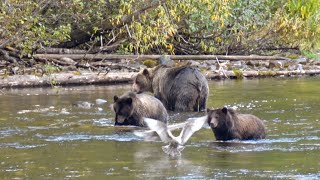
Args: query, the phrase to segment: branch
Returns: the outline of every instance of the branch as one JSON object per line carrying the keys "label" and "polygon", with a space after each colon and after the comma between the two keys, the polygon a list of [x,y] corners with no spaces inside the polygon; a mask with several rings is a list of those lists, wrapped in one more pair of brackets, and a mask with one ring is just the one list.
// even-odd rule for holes
{"label": "branch", "polygon": [[[72,48],[90,41],[92,37],[90,34],[92,34],[94,38],[95,37],[105,33],[110,30],[110,31],[115,28],[120,28],[126,25],[131,23],[133,19],[137,19],[139,18],[134,18],[146,12],[146,11],[156,7],[167,1],[165,0],[161,0],[157,1],[152,1],[148,4],[140,9],[136,10],[132,14],[128,15],[124,15],[120,20],[120,22],[115,25],[114,26],[110,20],[111,19],[107,19],[102,22],[97,23],[99,24],[92,25],[86,29],[83,30],[78,28],[74,29],[71,35],[72,40],[65,42],[61,43],[56,47],[65,48]],[[94,31],[92,27],[97,26],[97,27],[101,26],[102,23],[101,31],[94,34]]]}
{"label": "branch", "polygon": [[17,63],[17,60],[13,57],[11,57],[7,51],[0,49],[0,54],[3,55],[4,59],[12,63]]}

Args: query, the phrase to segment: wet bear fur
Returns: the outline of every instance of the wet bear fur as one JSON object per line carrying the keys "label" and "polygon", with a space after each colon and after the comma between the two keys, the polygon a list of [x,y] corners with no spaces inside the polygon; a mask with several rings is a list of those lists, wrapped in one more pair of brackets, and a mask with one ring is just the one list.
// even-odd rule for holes
{"label": "wet bear fur", "polygon": [[223,141],[235,139],[244,140],[251,140],[262,139],[266,137],[266,129],[264,124],[262,120],[255,116],[250,114],[242,114],[238,113],[232,109],[224,107],[225,108],[219,109],[207,110],[208,123],[212,130],[217,140],[223,140]]}
{"label": "wet bear fur", "polygon": [[133,91],[139,93],[147,91],[154,93],[155,97],[159,99],[163,103],[167,110],[176,111],[203,111],[206,109],[206,105],[209,91],[208,83],[205,77],[197,68],[188,66],[173,67],[173,68],[164,65],[160,65],[153,68],[145,69],[141,72],[134,78],[134,82],[132,88]]}
{"label": "wet bear fur", "polygon": [[112,108],[115,113],[115,125],[122,125],[145,126],[143,119],[143,117],[152,118],[167,123],[168,117],[167,111],[163,105],[159,100],[152,96],[148,94],[143,93],[141,94],[137,94],[133,92],[128,92],[119,97],[115,95],[114,98],[114,103],[112,104]]}

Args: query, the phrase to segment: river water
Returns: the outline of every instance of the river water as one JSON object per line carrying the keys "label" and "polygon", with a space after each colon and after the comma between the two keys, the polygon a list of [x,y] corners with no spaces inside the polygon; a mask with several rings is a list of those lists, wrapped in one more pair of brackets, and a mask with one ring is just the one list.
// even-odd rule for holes
{"label": "river water", "polygon": [[[237,108],[240,112],[253,114],[263,119],[268,130],[267,139],[255,141],[240,141],[236,140],[224,142],[216,141],[210,128],[205,128],[195,133],[187,143],[181,157],[175,158],[169,157],[161,151],[161,146],[166,145],[159,141],[147,142],[133,135],[132,131],[139,128],[129,127],[114,127],[113,119],[114,115],[110,108],[114,95],[120,95],[130,89],[130,85],[90,86],[0,90],[0,179],[140,179],[219,179],[223,178],[242,179],[320,179],[320,77],[309,77],[307,78],[276,78],[241,80],[209,81],[210,93],[208,106],[216,108],[226,106]],[[180,122],[189,117],[203,116],[203,113],[170,113],[170,123]],[[105,104],[101,99],[108,100]]]}

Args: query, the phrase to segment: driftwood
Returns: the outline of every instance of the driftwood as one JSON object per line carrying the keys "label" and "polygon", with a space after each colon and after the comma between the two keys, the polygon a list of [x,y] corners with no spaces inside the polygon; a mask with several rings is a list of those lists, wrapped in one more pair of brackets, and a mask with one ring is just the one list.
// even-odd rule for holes
{"label": "driftwood", "polygon": [[96,62],[77,62],[73,61],[73,59],[65,57],[61,58],[59,60],[51,58],[47,59],[48,58],[34,58],[38,61],[46,63],[47,62],[52,62],[52,63],[64,66],[71,66],[87,68],[91,68],[95,70],[98,70],[98,67],[105,67],[111,69],[120,69],[125,68],[134,71],[139,71],[139,68],[132,67],[128,65],[118,63],[108,62],[100,62],[102,61]]}
{"label": "driftwood", "polygon": [[245,78],[256,77],[265,77],[284,76],[288,76],[305,75],[309,75],[311,76],[320,74],[320,70],[301,70],[303,71],[297,70],[293,71],[289,71],[283,70],[285,71],[242,71],[237,74],[233,71],[225,71],[224,73],[220,71],[214,72],[210,72],[206,74],[205,75],[207,79],[222,79],[226,78],[226,76],[234,79],[238,78],[247,77]]}
{"label": "driftwood", "polygon": [[86,50],[74,49],[58,48],[41,48],[36,51],[36,53],[41,54],[84,54],[88,52]]}
{"label": "driftwood", "polygon": [[40,76],[32,75],[16,75],[5,77],[0,77],[0,88],[11,87],[29,87],[46,86],[75,85],[96,84],[100,84],[127,83],[131,81],[135,73],[125,72],[127,73],[110,73],[105,74],[101,73],[100,74],[96,73],[84,73],[80,75],[77,75],[73,73],[63,73],[47,75]]}
{"label": "driftwood", "polygon": [[[107,59],[105,60],[127,59],[132,59],[136,60],[151,59],[157,60],[164,55],[126,55],[104,54],[35,54],[34,57],[36,58],[55,59],[59,59],[65,57],[70,58],[74,60],[81,60],[85,59],[90,60],[102,60]],[[284,57],[270,56],[259,56],[255,55],[247,56],[238,56],[218,55],[167,55],[170,59],[175,60],[217,60],[215,59],[222,60],[228,60],[232,61],[245,60],[287,60],[289,59]]]}

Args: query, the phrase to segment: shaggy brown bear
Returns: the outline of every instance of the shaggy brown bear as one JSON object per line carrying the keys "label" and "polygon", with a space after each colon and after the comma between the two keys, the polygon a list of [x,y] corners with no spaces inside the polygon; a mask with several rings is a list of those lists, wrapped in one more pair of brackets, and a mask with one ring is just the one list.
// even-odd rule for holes
{"label": "shaggy brown bear", "polygon": [[152,118],[167,123],[168,117],[167,111],[163,105],[159,100],[152,96],[147,94],[141,93],[143,94],[137,94],[133,92],[128,92],[119,97],[115,95],[114,98],[114,103],[111,105],[115,113],[115,125],[128,125],[141,126],[145,126],[143,119],[143,117]]}
{"label": "shaggy brown bear", "polygon": [[153,92],[156,98],[160,100],[168,110],[175,111],[204,111],[206,108],[206,104],[209,91],[208,83],[205,77],[197,68],[188,66],[184,66],[171,68],[163,65],[161,65],[154,68],[145,69],[136,76],[132,88],[133,91],[139,93],[147,91]]}
{"label": "shaggy brown bear", "polygon": [[250,114],[242,114],[238,113],[232,109],[225,107],[221,109],[212,109],[214,110],[208,109],[207,114],[208,118],[207,121],[211,128],[217,140],[230,140],[234,139],[245,140],[249,140],[262,139],[266,137],[266,129],[262,120],[255,116]]}

